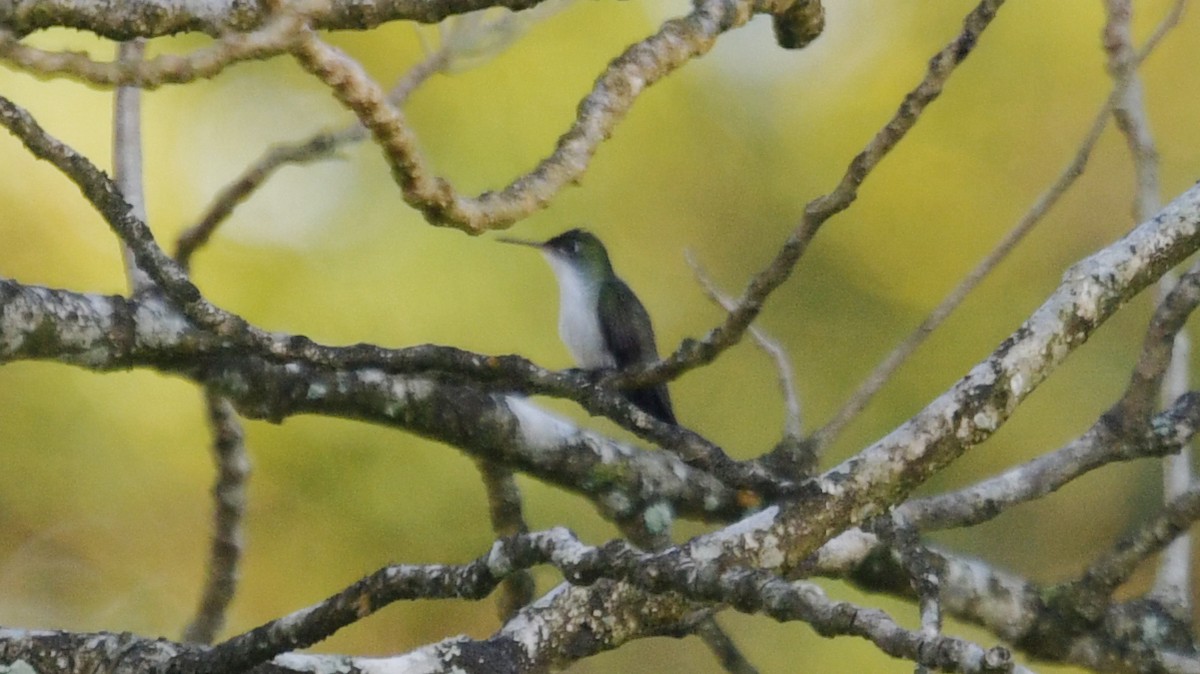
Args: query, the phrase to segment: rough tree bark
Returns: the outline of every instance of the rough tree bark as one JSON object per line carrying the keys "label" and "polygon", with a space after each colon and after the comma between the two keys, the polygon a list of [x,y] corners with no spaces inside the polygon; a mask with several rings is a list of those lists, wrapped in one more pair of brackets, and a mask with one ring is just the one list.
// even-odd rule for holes
{"label": "rough tree bark", "polygon": [[[770,15],[780,47],[800,50],[821,34],[826,16],[819,0],[702,0],[614,58],[598,77],[550,155],[499,190],[467,195],[432,169],[400,107],[434,73],[447,72],[495,35],[516,36],[541,0],[492,0],[273,2],[19,0],[0,4],[0,62],[11,69],[113,90],[116,97],[115,180],[42,126],[36,117],[0,92],[0,125],[76,185],[127,253],[129,293],[112,295],[52,288],[0,276],[0,363],[46,361],[100,373],[145,369],[191,382],[203,390],[218,477],[213,489],[215,525],[201,605],[179,641],[136,634],[0,628],[0,672],[510,672],[555,670],[646,637],[698,635],[727,671],[755,672],[752,660],[714,619],[722,610],[806,623],[823,636],[853,635],[923,671],[1012,672],[1040,659],[1101,671],[1196,672],[1200,662],[1191,616],[1190,557],[1184,535],[1200,513],[1200,486],[1190,480],[1187,448],[1200,422],[1200,399],[1171,355],[1186,346],[1185,322],[1200,302],[1200,264],[1171,279],[1170,274],[1200,248],[1200,185],[1158,203],[1157,156],[1144,109],[1139,65],[1181,17],[1179,1],[1145,43],[1133,43],[1130,2],[1107,0],[1104,45],[1113,87],[1074,160],[984,262],[872,374],[825,426],[804,432],[786,352],[753,326],[827,223],[854,204],[860,187],[922,117],[1003,16],[1003,0],[981,0],[929,61],[926,73],[849,164],[832,191],[809,201],[770,261],[731,299],[703,279],[726,313],[719,324],[654,363],[621,372],[553,371],[520,356],[484,354],[433,344],[391,349],[371,344],[336,346],[262,328],[211,300],[190,275],[190,260],[235,209],[280,167],[327,156],[349,143],[370,140],[379,149],[405,202],[430,223],[474,235],[510,226],[545,207],[583,175],[594,155],[649,86],[675,73],[757,15]],[[314,605],[216,642],[238,586],[249,463],[240,418],[279,421],[302,414],[357,420],[437,440],[476,460],[487,492],[496,542],[465,564],[388,564]],[[1066,269],[1061,282],[1007,339],[911,418],[834,466],[821,469],[819,456],[898,368],[1073,185],[1110,118],[1127,139],[1138,177],[1138,226]],[[141,187],[138,91],[215,77],[239,61],[290,57],[355,115],[355,125],[272,150],[228,186],[168,253],[147,223]],[[1157,513],[1089,562],[1077,578],[1050,586],[926,542],[924,533],[982,523],[1113,462],[1168,457],[1166,501]],[[1039,385],[1132,299],[1160,280],[1164,284],[1129,385],[1092,427],[1059,449],[964,488],[914,498],[914,490],[997,432]],[[617,390],[670,380],[713,362],[748,335],[772,353],[781,375],[788,418],[779,444],[746,461],[690,428],[664,424],[629,403]],[[456,636],[409,651],[371,657],[298,652],[398,601],[482,598],[499,593],[501,627],[485,639]],[[389,92],[320,31],[366,31],[391,22],[435,22],[463,21]],[[524,518],[515,475],[529,475],[587,501],[624,536],[591,546],[563,527],[531,531]],[[904,598],[916,606],[921,626],[911,630],[881,610],[831,598],[809,579],[818,575]],[[114,62],[32,46],[28,35],[59,26],[126,42]],[[582,429],[527,400],[534,394],[563,398],[634,433],[637,443]],[[210,43],[185,54],[142,59],[140,41],[182,32],[207,33]],[[1152,592],[1118,595],[1139,564],[1169,546]],[[944,617],[975,624],[991,635],[985,645],[942,631]],[[670,535],[676,518],[705,523],[708,531],[677,543]],[[530,570],[552,568],[562,583],[537,597]],[[463,14],[500,7],[520,12],[469,24]]]}

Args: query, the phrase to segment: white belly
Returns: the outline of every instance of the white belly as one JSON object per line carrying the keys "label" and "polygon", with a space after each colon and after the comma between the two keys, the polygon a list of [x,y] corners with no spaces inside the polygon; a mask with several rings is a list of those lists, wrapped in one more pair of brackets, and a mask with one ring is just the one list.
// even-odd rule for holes
{"label": "white belly", "polygon": [[560,290],[559,335],[579,367],[590,369],[615,367],[616,363],[610,356],[602,334],[596,309],[598,289],[584,280],[573,268],[551,255],[547,255],[558,281]]}

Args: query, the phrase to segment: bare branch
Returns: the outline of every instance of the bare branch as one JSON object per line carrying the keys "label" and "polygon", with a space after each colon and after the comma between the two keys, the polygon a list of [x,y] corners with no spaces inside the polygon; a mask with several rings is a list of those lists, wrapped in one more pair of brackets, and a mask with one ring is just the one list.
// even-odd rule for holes
{"label": "bare branch", "polygon": [[[205,651],[184,654],[189,671],[227,671],[250,667],[275,655],[309,645],[392,602],[418,598],[480,598],[491,591],[503,575],[541,563],[551,563],[574,583],[589,585],[603,579],[624,581],[615,585],[601,584],[596,590],[639,605],[646,599],[639,593],[631,594],[625,584],[657,596],[669,593],[700,602],[718,601],[748,613],[764,613],[778,620],[804,620],[825,634],[845,634],[869,639],[888,654],[950,671],[975,672],[1012,671],[1011,655],[1003,647],[986,650],[960,639],[922,635],[903,629],[882,612],[830,601],[818,587],[807,583],[791,583],[765,572],[742,568],[725,569],[717,561],[690,554],[767,520],[758,516],[735,531],[719,532],[697,539],[688,546],[657,553],[643,553],[621,541],[613,541],[600,548],[584,545],[564,528],[523,535],[496,542],[490,553],[465,566],[407,565],[386,567],[324,601],[262,626]],[[547,629],[529,629],[534,616],[557,598],[554,592],[508,623],[498,636],[540,643]],[[539,653],[537,659],[562,664],[611,645],[602,629],[568,653]],[[665,621],[658,611],[638,610],[643,618],[624,628],[635,636],[648,636]],[[676,624],[691,608],[677,603],[665,624]],[[654,621],[649,630],[641,625],[648,617]],[[614,611],[598,611],[602,617],[613,615]]]}
{"label": "bare branch", "polygon": [[334,368],[370,366],[391,372],[440,370],[447,373],[469,374],[480,383],[495,382],[502,371],[508,370],[507,388],[524,388],[531,392],[571,397],[595,414],[601,414],[681,455],[687,462],[712,470],[731,485],[771,488],[775,481],[765,470],[753,465],[734,462],[718,447],[691,431],[655,420],[609,387],[597,387],[585,373],[551,373],[515,356],[498,358],[429,345],[392,351],[367,345],[342,349],[319,345],[303,337],[272,334],[251,325],[241,317],[211,304],[191,281],[185,269],[163,252],[144,223],[133,215],[116,185],[86,158],[46,133],[24,109],[0,96],[0,122],[20,139],[33,154],[52,163],[79,187],[84,195],[133,253],[139,267],[146,271],[159,289],[183,311],[186,317],[201,327],[276,361],[295,358]]}
{"label": "bare branch", "polygon": [[288,164],[300,164],[323,159],[330,156],[339,143],[339,135],[335,133],[320,133],[301,143],[275,145],[232,182],[220,191],[198,223],[184,231],[177,240],[174,256],[186,270],[190,265],[191,258],[196,251],[207,243],[221,223],[232,214],[233,210],[244,201],[279,169]]}
{"label": "bare branch", "polygon": [[[532,171],[514,180],[505,188],[473,198],[460,195],[446,179],[432,175],[416,148],[416,140],[402,114],[388,103],[379,85],[370,79],[356,62],[310,33],[292,51],[303,67],[329,86],[340,101],[352,110],[380,145],[407,203],[421,212],[431,224],[454,227],[472,234],[506,227],[546,206],[555,194],[581,177],[600,143],[608,138],[641,93],[649,86],[711,48],[720,34],[746,23],[754,11],[781,11],[769,2],[701,0],[690,15],[665,22],[657,33],[634,45],[611,62],[590,93],[580,104],[573,126],[559,138],[555,151]],[[816,0],[796,0],[806,4]],[[786,9],[794,3],[782,2]]]}
{"label": "bare branch", "polygon": [[[1104,34],[1104,46],[1108,56],[1108,68],[1114,79],[1129,81],[1129,85],[1113,112],[1118,127],[1125,137],[1135,169],[1136,187],[1133,215],[1138,222],[1157,211],[1161,204],[1158,155],[1144,103],[1143,89],[1136,69],[1140,60],[1133,46],[1132,31],[1132,3],[1128,0],[1105,0],[1108,19]],[[1161,559],[1156,579],[1155,594],[1180,615],[1191,615],[1191,537],[1185,533],[1171,544]],[[1170,361],[1167,376],[1161,378],[1161,395],[1167,399],[1176,397],[1189,388],[1190,340],[1186,333],[1176,328],[1172,343],[1166,346]],[[1186,444],[1178,456],[1163,457],[1163,498],[1168,501],[1184,494],[1192,480],[1190,447]],[[1179,20],[1185,2],[1178,0],[1163,25],[1172,26]],[[1173,277],[1167,276],[1160,281],[1160,296],[1167,299],[1172,293]]]}
{"label": "bare branch", "polygon": [[[157,37],[186,32],[202,32],[217,37],[232,32],[247,32],[257,30],[270,20],[271,2],[244,3],[232,0],[125,0],[119,4],[98,5],[91,0],[15,0],[0,5],[0,24],[21,35],[50,27],[67,27],[90,31],[113,40]],[[541,0],[332,0],[301,3],[317,29],[334,30],[361,30],[396,21],[417,21],[423,23],[436,23],[450,16],[495,7],[519,10],[536,6]]]}
{"label": "bare branch", "polygon": [[[927,637],[936,637],[942,631],[941,579],[945,574],[944,560],[922,543],[918,529],[904,519],[904,514],[898,511],[891,516],[882,516],[873,520],[871,528],[879,537],[882,542],[894,549],[918,600],[921,634]],[[915,674],[928,674],[928,668],[919,664]]]}
{"label": "bare branch", "polygon": [[196,615],[183,633],[183,641],[207,644],[212,643],[224,623],[226,612],[236,592],[243,541],[243,528],[246,500],[246,483],[251,468],[245,449],[242,427],[229,401],[207,391],[205,397],[214,440],[213,454],[218,473],[212,491],[214,502],[214,530],[208,566],[207,580]]}
{"label": "bare branch", "polygon": [[1200,304],[1200,266],[1199,262],[1180,279],[1173,290],[1160,304],[1150,322],[1139,359],[1123,396],[1083,435],[1054,453],[1042,456],[963,490],[909,502],[902,506],[909,519],[925,529],[973,525],[993,518],[1010,507],[1051,493],[1082,474],[1111,462],[1149,456],[1163,456],[1182,451],[1197,430],[1197,396],[1193,394],[1179,395],[1167,411],[1151,419],[1155,401],[1172,359],[1172,346],[1188,318]]}
{"label": "bare branch", "polygon": [[[757,346],[774,361],[785,408],[784,439],[799,441],[802,430],[802,416],[798,393],[795,386],[791,361],[786,351],[778,341],[772,338],[762,329],[752,325],[749,331]],[[702,289],[713,302],[727,311],[732,311],[735,307],[735,302],[718,288],[690,250],[685,253],[686,259]]]}
{"label": "bare branch", "polygon": [[[11,30],[0,27],[0,58],[40,78],[71,77],[96,86],[129,85],[150,90],[168,84],[178,84],[214,77],[229,66],[243,61],[268,58],[286,52],[303,24],[302,18],[294,12],[282,11],[253,32],[224,34],[212,45],[183,56],[164,54],[147,61],[106,63],[93,60],[85,54],[73,52],[52,52],[21,44],[18,35]],[[8,25],[0,17],[0,26]]]}
{"label": "bare branch", "polygon": [[1126,433],[1118,434],[1105,416],[1080,437],[1055,451],[960,490],[906,502],[896,510],[924,531],[969,526],[990,520],[1014,506],[1050,494],[1085,473],[1113,462],[1175,453],[1200,430],[1200,394],[1189,393],[1176,400],[1172,406],[1152,419],[1145,437],[1137,438]]}
{"label": "bare branch", "polygon": [[[99,371],[145,367],[189,378],[231,398],[242,413],[255,418],[281,419],[291,414],[315,413],[354,418],[408,430],[459,447],[472,456],[493,460],[587,495],[615,519],[626,518],[664,501],[681,517],[726,521],[741,513],[736,492],[704,472],[691,468],[670,453],[645,451],[588,432],[521,399],[438,378],[389,374],[376,367],[330,369],[301,361],[275,361],[227,350],[224,339],[195,328],[176,310],[154,296],[131,301],[118,297],[82,294],[27,286],[0,278],[0,361],[49,358]],[[191,353],[200,364],[182,362],[179,352]]]}
{"label": "bare branch", "polygon": [[[939,569],[939,602],[947,614],[985,628],[1032,657],[1048,662],[1071,663],[1097,671],[1191,671],[1200,664],[1189,619],[1171,616],[1158,603],[1141,599],[1119,602],[1102,595],[1077,591],[1073,584],[1045,587],[976,559],[941,550],[930,550],[936,556]],[[885,593],[909,599],[917,596],[910,586],[910,575],[899,553],[882,545],[876,536],[853,528],[826,544],[813,559],[809,571],[849,579],[868,591]]]}
{"label": "bare branch", "polygon": [[[140,90],[134,87],[124,86],[117,88],[115,94],[113,129],[113,151],[114,181],[130,205],[133,214],[143,222],[147,221],[143,183]],[[131,251],[122,242],[121,249],[128,284],[131,292],[142,292],[154,286],[150,278],[135,262]],[[139,39],[118,45],[118,63],[122,66],[134,66],[141,62],[144,51],[144,42]]]}
{"label": "bare branch", "polygon": [[[523,515],[521,494],[511,470],[501,464],[485,459],[480,459],[476,463],[481,475],[487,495],[492,529],[498,538],[527,533],[528,528]],[[497,598],[497,608],[500,620],[504,622],[513,618],[520,609],[530,603],[534,597],[535,586],[533,576],[526,570],[519,570],[505,577],[501,583],[500,594]]]}
{"label": "bare branch", "polygon": [[983,0],[965,18],[962,32],[930,60],[926,76],[918,86],[908,93],[896,113],[852,161],[835,190],[808,203],[801,221],[780,249],[773,261],[753,279],[723,323],[712,330],[702,340],[687,340],[671,355],[653,364],[618,376],[621,386],[643,386],[679,376],[684,372],[712,361],[723,351],[737,342],[758,315],[767,297],[787,279],[819,229],[827,220],[848,207],[856,198],[859,187],[872,171],[917,122],[925,108],[936,99],[959,64],[969,55],[1003,3],[1003,0]]}
{"label": "bare branch", "polygon": [[[320,132],[303,141],[276,145],[270,148],[219,193],[214,201],[196,224],[182,233],[177,241],[175,256],[186,269],[193,253],[207,242],[222,222],[244,201],[279,169],[288,164],[302,164],[331,157],[341,147],[367,138],[366,129],[357,122],[340,130]],[[445,44],[406,72],[388,94],[389,103],[398,108],[402,107],[410,94],[425,81],[451,63],[452,52]]]}
{"label": "bare branch", "polygon": [[1149,323],[1140,356],[1135,366],[1129,383],[1120,401],[1115,404],[1110,414],[1118,425],[1136,429],[1146,421],[1156,406],[1156,402],[1172,363],[1174,344],[1190,316],[1200,305],[1200,261],[1176,281],[1173,288],[1161,301]]}
{"label": "bare branch", "polygon": [[[1108,18],[1104,33],[1104,46],[1108,56],[1108,68],[1114,80],[1129,82],[1113,112],[1118,126],[1125,138],[1132,157],[1136,176],[1136,194],[1133,215],[1135,221],[1142,221],[1158,210],[1161,204],[1158,170],[1158,156],[1144,104],[1143,90],[1137,68],[1143,58],[1139,56],[1133,45],[1132,32],[1132,3],[1128,0],[1104,0]],[[1178,23],[1185,1],[1177,0],[1159,32],[1164,33]]]}
{"label": "bare branch", "polygon": [[1079,593],[1084,599],[1076,598],[1085,613],[1090,606],[1088,597],[1096,595],[1091,601],[1104,600],[1121,585],[1128,580],[1137,566],[1151,555],[1160,551],[1184,532],[1200,518],[1200,484],[1193,484],[1181,495],[1171,500],[1155,518],[1139,527],[1136,531],[1119,542],[1109,551],[1096,560],[1086,571],[1079,580],[1072,583],[1068,591],[1073,594]]}
{"label": "bare branch", "polygon": [[757,674],[758,670],[748,661],[731,637],[711,618],[701,622],[696,629],[696,634],[708,647],[717,658],[724,670],[733,674]]}

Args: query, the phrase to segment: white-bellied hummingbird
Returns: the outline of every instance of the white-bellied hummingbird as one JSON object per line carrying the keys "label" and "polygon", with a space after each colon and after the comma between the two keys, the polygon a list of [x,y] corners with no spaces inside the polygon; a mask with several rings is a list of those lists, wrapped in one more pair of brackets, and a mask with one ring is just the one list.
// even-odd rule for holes
{"label": "white-bellied hummingbird", "polygon": [[[605,247],[597,237],[584,229],[572,229],[544,242],[538,242],[502,237],[503,242],[535,247],[541,251],[552,267],[560,289],[559,335],[579,366],[586,369],[620,369],[657,360],[658,356],[654,333],[649,315],[632,290],[615,274]],[[666,384],[661,383],[650,387],[622,390],[621,394],[644,412],[666,423],[677,424]]]}

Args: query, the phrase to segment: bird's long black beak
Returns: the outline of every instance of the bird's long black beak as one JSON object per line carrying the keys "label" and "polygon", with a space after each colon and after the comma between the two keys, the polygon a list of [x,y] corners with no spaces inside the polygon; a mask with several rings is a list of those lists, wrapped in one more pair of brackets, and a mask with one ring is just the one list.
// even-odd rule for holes
{"label": "bird's long black beak", "polygon": [[497,240],[501,242],[506,243],[527,246],[542,249],[545,245],[541,242],[509,237],[498,237]]}

